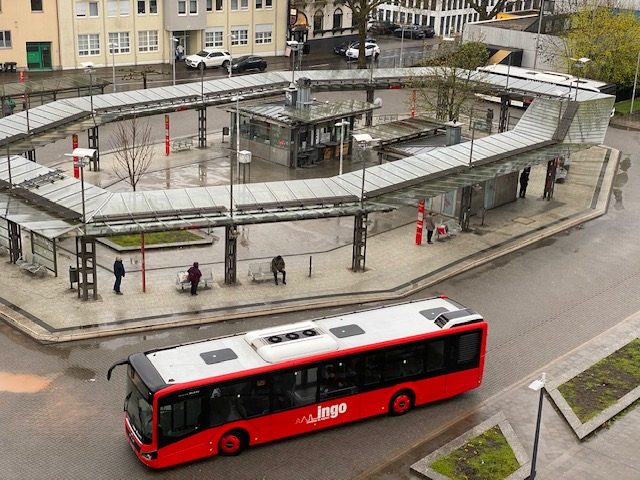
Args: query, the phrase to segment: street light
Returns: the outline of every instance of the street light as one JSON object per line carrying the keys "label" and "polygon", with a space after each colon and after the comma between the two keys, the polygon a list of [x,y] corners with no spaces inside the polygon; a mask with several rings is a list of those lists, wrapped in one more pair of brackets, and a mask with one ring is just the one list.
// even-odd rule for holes
{"label": "street light", "polygon": [[335,127],[340,127],[340,145],[339,168],[339,175],[342,175],[343,171],[343,155],[344,133],[344,127],[350,123],[343,119],[341,121],[335,124]]}
{"label": "street light", "polygon": [[173,61],[172,62],[172,70],[173,86],[175,86],[176,82],[176,49],[177,45],[173,45],[178,43],[179,41],[180,40],[174,37],[171,37],[172,42],[172,46],[171,53]]}
{"label": "street light", "polygon": [[[232,96],[231,100],[236,102],[236,158],[236,163],[238,162],[240,147],[240,119],[239,104],[240,100],[244,100],[244,96],[237,95],[233,97]],[[230,161],[230,215],[233,220],[233,162]]]}
{"label": "street light", "polygon": [[366,158],[366,152],[377,143],[381,139],[376,139],[372,138],[369,134],[353,134],[352,137],[359,145],[362,150],[362,174],[361,195],[360,200],[361,208],[363,208],[365,185]]}
{"label": "street light", "polygon": [[112,55],[112,79],[113,91],[115,94],[116,90],[116,85],[115,64],[115,48],[119,48],[119,44],[114,42],[110,42],[109,45]]}
{"label": "street light", "polygon": [[301,43],[295,40],[291,40],[286,42],[287,46],[291,49],[292,55],[292,74],[291,85],[295,85],[295,75],[296,57],[296,53],[301,49],[302,45]]}
{"label": "street light", "polygon": [[638,70],[640,66],[640,50],[638,53],[638,57],[636,67],[634,79],[634,83],[632,95],[632,99],[630,109],[630,114],[634,113],[633,112],[634,101],[635,97],[637,80],[638,74]]}
{"label": "street light", "polygon": [[538,446],[543,402],[543,396],[546,383],[546,373],[542,373],[541,378],[532,382],[528,387],[529,388],[534,391],[539,391],[539,401],[535,434],[533,450],[529,480],[535,480],[536,474],[536,463]]}
{"label": "street light", "polygon": [[577,70],[578,75],[576,77],[576,90],[575,94],[574,101],[577,101],[577,97],[579,86],[580,77],[579,72],[584,66],[584,65],[590,61],[590,59],[585,57],[580,57],[582,58],[576,59],[572,58],[570,59],[576,62],[574,66]]}
{"label": "street light", "polygon": [[90,80],[90,101],[91,113],[92,117],[94,116],[93,95],[93,75],[95,72],[94,64],[91,62],[84,62],[81,64],[84,68],[84,72],[89,74]]}
{"label": "street light", "polygon": [[231,53],[232,51],[231,47],[232,45],[232,41],[236,39],[236,34],[234,33],[230,33],[226,36],[229,38],[229,46],[228,50],[231,58],[229,59],[229,63],[227,67],[228,71],[228,78],[232,78],[232,69],[233,57]]}

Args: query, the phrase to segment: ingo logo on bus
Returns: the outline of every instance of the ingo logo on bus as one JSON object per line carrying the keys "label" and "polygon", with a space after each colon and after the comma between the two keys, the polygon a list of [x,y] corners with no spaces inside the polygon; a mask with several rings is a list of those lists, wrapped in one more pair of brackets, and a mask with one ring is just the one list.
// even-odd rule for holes
{"label": "ingo logo on bus", "polygon": [[347,410],[347,404],[343,402],[342,403],[334,405],[324,407],[320,406],[317,407],[317,415],[306,415],[296,420],[296,424],[304,423],[309,424],[337,418],[340,414],[344,414]]}

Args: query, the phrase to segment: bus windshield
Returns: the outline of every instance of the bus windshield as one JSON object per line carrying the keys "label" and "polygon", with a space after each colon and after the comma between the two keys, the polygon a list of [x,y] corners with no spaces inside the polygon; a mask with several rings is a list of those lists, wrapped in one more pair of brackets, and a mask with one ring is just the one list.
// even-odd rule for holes
{"label": "bus windshield", "polygon": [[152,426],[152,407],[146,399],[140,392],[133,382],[131,378],[128,378],[127,385],[127,393],[124,407],[132,427],[135,433],[144,444],[151,444]]}

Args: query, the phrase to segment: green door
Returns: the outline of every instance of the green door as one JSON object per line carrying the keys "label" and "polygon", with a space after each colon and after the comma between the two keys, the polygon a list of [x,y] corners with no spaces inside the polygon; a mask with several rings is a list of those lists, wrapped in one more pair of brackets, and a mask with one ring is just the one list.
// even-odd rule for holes
{"label": "green door", "polygon": [[27,65],[29,70],[46,70],[52,68],[51,51],[51,42],[27,42],[26,46],[27,54]]}

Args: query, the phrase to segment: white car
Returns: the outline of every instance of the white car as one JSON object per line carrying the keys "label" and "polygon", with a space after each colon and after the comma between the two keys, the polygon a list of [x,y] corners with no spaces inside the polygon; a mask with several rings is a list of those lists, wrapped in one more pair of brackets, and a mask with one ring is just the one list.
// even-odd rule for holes
{"label": "white car", "polygon": [[[377,59],[380,54],[380,47],[376,43],[370,42],[365,42],[365,58],[372,57]],[[346,52],[346,58],[356,60],[359,56],[359,43],[354,43]]]}
{"label": "white car", "polygon": [[217,49],[206,48],[196,54],[190,55],[185,58],[185,62],[188,67],[197,68],[201,68],[201,63],[204,68],[215,67],[222,67],[227,68],[231,62],[232,58],[228,51]]}

